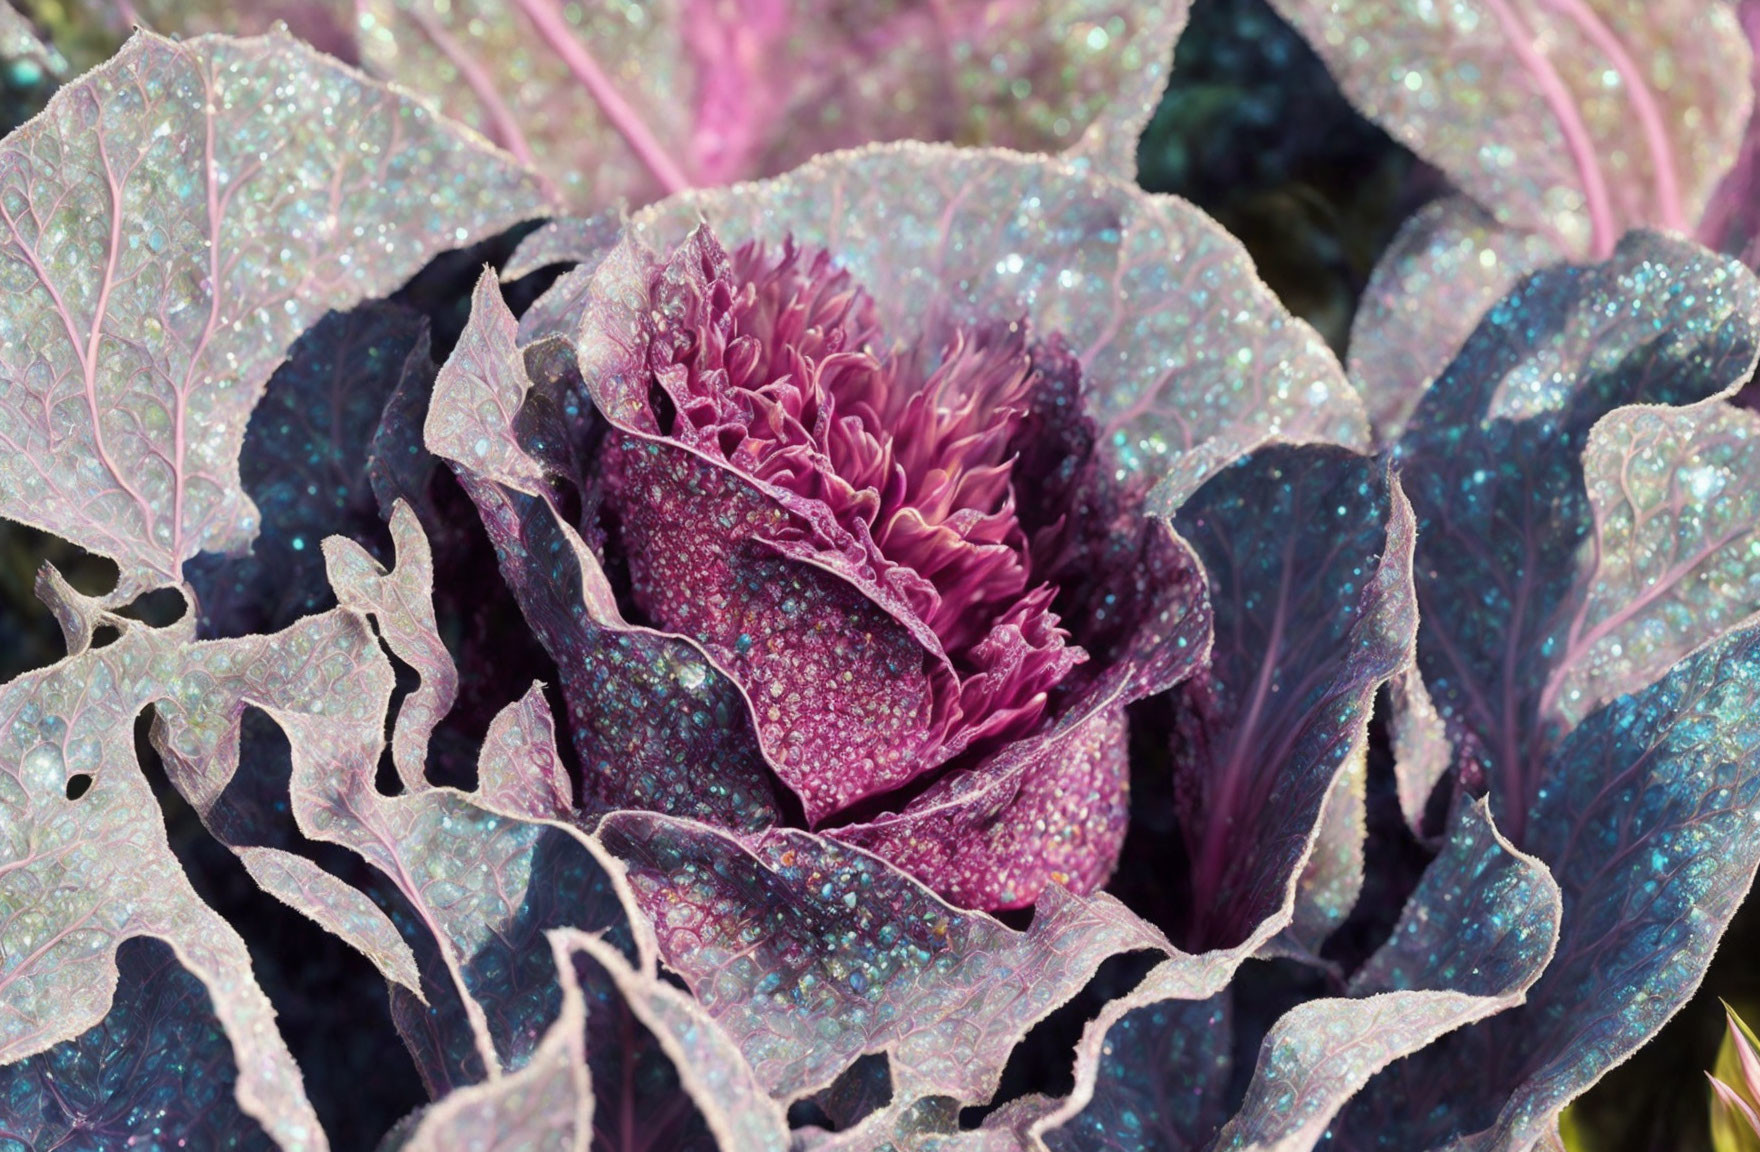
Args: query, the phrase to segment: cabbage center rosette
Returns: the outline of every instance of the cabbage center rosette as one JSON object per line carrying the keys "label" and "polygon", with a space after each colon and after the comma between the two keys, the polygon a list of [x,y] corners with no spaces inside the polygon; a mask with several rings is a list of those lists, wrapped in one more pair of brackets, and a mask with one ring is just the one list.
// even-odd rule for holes
{"label": "cabbage center rosette", "polygon": [[991,908],[1031,905],[1049,881],[1084,892],[1104,884],[1118,858],[1129,806],[1123,705],[1183,677],[1199,658],[1209,626],[1195,563],[1168,527],[1140,516],[1140,502],[1111,478],[1082,405],[1081,369],[1057,335],[1031,332],[1022,318],[941,319],[908,334],[883,331],[873,302],[829,252],[751,243],[728,254],[705,225],[662,259],[627,241],[601,268],[581,344],[614,352],[584,359],[587,389],[612,426],[594,462],[607,557],[625,568],[631,605],[653,627],[692,638],[744,694],[766,762],[798,799],[807,826],[886,856],[960,904]]}

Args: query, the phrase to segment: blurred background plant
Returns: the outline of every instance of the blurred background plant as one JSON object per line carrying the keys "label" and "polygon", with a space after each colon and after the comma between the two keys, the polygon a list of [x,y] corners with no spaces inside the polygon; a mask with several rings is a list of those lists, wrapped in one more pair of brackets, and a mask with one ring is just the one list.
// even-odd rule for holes
{"label": "blurred background plant", "polygon": [[1710,1122],[1713,1148],[1717,1152],[1760,1152],[1760,1041],[1733,1008],[1726,1005],[1726,1032],[1711,1079],[1712,1097]]}
{"label": "blurred background plant", "polygon": [[[1265,279],[1293,312],[1310,321],[1342,356],[1355,309],[1377,259],[1408,215],[1448,190],[1447,180],[1357,113],[1337,89],[1320,58],[1262,0],[1194,0],[1166,93],[1138,148],[1139,182],[1148,190],[1179,195],[1207,211],[1246,245]],[[1609,1074],[1565,1114],[1565,1145],[1573,1152],[1760,1152],[1760,1139],[1735,1107],[1714,1100],[1701,1071],[1710,1067],[1735,1096],[1760,1112],[1760,1054],[1743,1065],[1739,1046],[1755,1039],[1722,1003],[1753,1020],[1760,1011],[1760,905],[1751,898],[1732,925],[1694,1001],[1632,1059]],[[33,594],[37,567],[50,560],[79,588],[96,593],[115,582],[115,566],[44,533],[0,520],[0,681],[61,658],[60,630]],[[20,5],[54,53],[0,70],[0,130],[8,131],[41,109],[59,80],[96,65],[116,49],[124,32],[104,8],[83,0],[26,0]],[[199,825],[167,786],[161,789],[174,845],[192,871],[202,868]],[[339,975],[316,963],[303,972],[258,972],[268,985],[295,982],[304,996],[334,996]],[[210,900],[226,900],[213,877],[196,877]],[[459,265],[472,274],[484,255],[506,256],[506,246]],[[380,1118],[361,1116],[362,1132],[385,1127]],[[257,899],[264,916],[286,918],[279,908]],[[394,1119],[403,1103],[390,1099],[385,1114]]]}

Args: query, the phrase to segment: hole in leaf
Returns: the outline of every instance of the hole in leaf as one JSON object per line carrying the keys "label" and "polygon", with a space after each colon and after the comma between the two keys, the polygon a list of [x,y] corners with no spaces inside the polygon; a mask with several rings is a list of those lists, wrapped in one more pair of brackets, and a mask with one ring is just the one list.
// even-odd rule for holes
{"label": "hole in leaf", "polygon": [[788,1115],[790,1126],[796,1128],[812,1126],[832,1131],[846,1130],[892,1102],[894,1091],[888,1057],[883,1053],[869,1053],[860,1057],[827,1088],[791,1106]]}
{"label": "hole in leaf", "polygon": [[57,621],[35,594],[36,575],[44,562],[52,563],[78,592],[99,597],[114,588],[119,574],[115,564],[50,534],[0,518],[0,555],[6,558],[0,565],[0,646],[0,682],[9,681],[24,672],[54,664],[66,656],[65,640]]}
{"label": "hole in leaf", "polygon": [[117,615],[138,620],[153,628],[164,628],[181,620],[189,608],[181,589],[174,587],[165,587],[145,593],[120,610]]}
{"label": "hole in leaf", "polygon": [[90,646],[94,649],[103,648],[117,640],[120,635],[120,630],[116,626],[108,624],[99,625],[93,629]]}
{"label": "hole in leaf", "polygon": [[381,795],[394,796],[403,793],[402,781],[397,772],[393,755],[392,738],[403,703],[407,696],[420,686],[421,678],[415,669],[391,652],[389,645],[382,640],[379,644],[394,668],[395,681],[385,720],[385,742],[380,754],[375,777],[375,787]]}
{"label": "hole in leaf", "polygon": [[93,782],[93,777],[86,773],[76,773],[68,778],[66,786],[66,798],[70,801],[76,801],[83,797],[89,790]]}
{"label": "hole in leaf", "polygon": [[[385,982],[367,958],[308,918],[260,889],[231,850],[208,834],[195,813],[170,782],[159,755],[148,739],[153,711],[149,705],[135,722],[136,755],[162,809],[170,845],[200,897],[243,937],[251,955],[253,973],[277,1011],[277,1024],[304,1076],[307,1093],[334,1148],[372,1148],[397,1121],[428,1100],[426,1092],[390,1016]],[[230,810],[230,819],[216,818],[216,826],[238,841],[296,852],[379,900],[374,870],[346,848],[306,840],[294,826],[286,807],[292,752],[284,732],[266,713],[248,707],[241,719],[239,768],[216,811]]]}

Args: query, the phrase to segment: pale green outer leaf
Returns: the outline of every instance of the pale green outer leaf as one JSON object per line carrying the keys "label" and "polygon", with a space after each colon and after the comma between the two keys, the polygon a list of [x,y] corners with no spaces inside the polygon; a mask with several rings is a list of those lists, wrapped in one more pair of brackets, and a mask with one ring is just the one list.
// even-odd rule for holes
{"label": "pale green outer leaf", "polygon": [[[286,1151],[327,1147],[304,1093],[299,1072],[274,1026],[274,1009],[255,983],[244,941],[195,894],[167,842],[160,806],[134,757],[131,721],[147,703],[228,690],[210,671],[263,648],[263,638],[203,645],[192,660],[175,636],[130,623],[115,642],[10,682],[0,691],[0,853],[8,862],[0,872],[0,970],[0,1063],[18,1060],[78,1035],[104,1018],[116,981],[115,950],[132,936],[155,936],[173,946],[181,964],[204,983],[237,1058],[237,1102]],[[297,630],[276,639],[288,659],[321,659],[332,643],[322,627]],[[75,801],[65,795],[76,774],[91,777],[90,788]]]}
{"label": "pale green outer leaf", "polygon": [[1485,313],[1527,273],[1563,257],[1542,235],[1502,227],[1466,197],[1451,196],[1426,206],[1407,221],[1376,264],[1353,319],[1346,362],[1349,379],[1363,399],[1379,442],[1394,444],[1428,386],[1448,366]]}
{"label": "pale green outer leaf", "polygon": [[594,1098],[586,1061],[586,1005],[571,965],[559,945],[553,944],[562,996],[560,1009],[526,1066],[508,1076],[455,1090],[425,1112],[405,1142],[397,1146],[403,1152],[586,1152],[592,1142]]}
{"label": "pale green outer leaf", "polygon": [[1271,0],[1320,53],[1349,97],[1394,137],[1437,166],[1507,226],[1544,233],[1567,254],[1605,256],[1623,231],[1641,225],[1690,232],[1739,146],[1751,105],[1748,46],[1731,5],[1694,0],[1422,0]]}
{"label": "pale green outer leaf", "polygon": [[250,410],[291,341],[325,311],[390,291],[435,254],[544,212],[547,204],[528,174],[473,134],[283,35],[245,40],[209,36],[179,44],[143,32],[106,64],[60,90],[45,112],[0,143],[0,288],[8,302],[0,318],[0,514],[41,527],[119,561],[118,603],[145,587],[175,584],[183,561],[203,549],[242,549],[256,533],[256,512],[239,485],[237,459]]}
{"label": "pale green outer leaf", "polygon": [[1583,581],[1586,592],[1563,631],[1560,663],[1545,696],[1568,723],[1575,723],[1605,702],[1652,682],[1709,636],[1724,633],[1760,609],[1760,415],[1717,399],[1684,408],[1633,406],[1611,411],[1592,428],[1583,455],[1584,476],[1596,523],[1585,548],[1590,565]]}
{"label": "pale green outer leaf", "polygon": [[416,958],[388,916],[363,892],[339,880],[306,858],[280,849],[246,846],[233,848],[253,880],[267,892],[310,917],[365,955],[387,980],[402,985],[419,998],[422,994]]}
{"label": "pale green outer leaf", "polygon": [[[675,197],[633,216],[636,233],[657,249],[670,250],[704,217],[729,249],[753,239],[777,245],[791,235],[804,245],[825,247],[875,297],[885,330],[900,339],[923,331],[946,310],[956,318],[1025,318],[1038,335],[1061,334],[1080,358],[1092,409],[1125,468],[1162,483],[1152,509],[1167,514],[1215,470],[1267,439],[1368,446],[1368,428],[1361,403],[1318,334],[1287,312],[1258,277],[1244,248],[1210,219],[1186,202],[1087,174],[1064,162],[1002,151],[898,143],[827,155],[775,180]],[[583,372],[594,351],[582,348]]]}
{"label": "pale green outer leaf", "polygon": [[623,201],[640,205],[683,187],[720,185],[785,172],[819,153],[879,141],[919,139],[1073,154],[1106,174],[1134,179],[1136,141],[1160,95],[1187,12],[1187,0],[1142,4],[1121,0],[1038,0],[1002,5],[982,0],[787,0],[771,4],[700,0],[575,0],[361,0],[357,47],[366,66],[435,100],[443,112],[483,132],[540,171],[576,211],[598,211]]}

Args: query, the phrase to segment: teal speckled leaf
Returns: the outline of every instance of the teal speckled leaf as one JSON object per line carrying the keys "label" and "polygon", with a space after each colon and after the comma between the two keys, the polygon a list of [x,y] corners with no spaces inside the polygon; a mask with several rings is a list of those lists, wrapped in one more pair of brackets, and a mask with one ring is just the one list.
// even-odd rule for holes
{"label": "teal speckled leaf", "polygon": [[1558,1111],[1649,1038],[1690,997],[1760,861],[1760,630],[1749,626],[1686,658],[1658,683],[1609,705],[1583,722],[1548,760],[1547,783],[1528,815],[1529,850],[1551,869],[1563,894],[1563,916],[1557,953],[1522,1005],[1453,1035],[1390,1068],[1368,1086],[1335,1125],[1333,1148],[1407,1151],[1445,1147],[1476,1152],[1526,1148],[1556,1127]]}
{"label": "teal speckled leaf", "polygon": [[1646,225],[1689,233],[1735,154],[1750,112],[1749,49],[1731,5],[1695,0],[1429,0],[1271,0],[1322,56],[1349,97],[1402,143],[1435,164],[1506,225],[1543,233],[1566,254],[1605,257],[1625,230]]}
{"label": "teal speckled leaf", "polygon": [[876,300],[881,330],[913,333],[942,312],[971,320],[1024,315],[1035,332],[1065,336],[1076,355],[1104,437],[1145,484],[1163,481],[1151,510],[1167,515],[1210,474],[1269,437],[1368,446],[1363,408],[1320,336],[1278,304],[1238,242],[1188,203],[1087,175],[1066,163],[1009,153],[902,144],[824,156],[783,177],[738,188],[673,197],[634,216],[635,232],[657,251],[670,251],[705,217],[729,251],[754,238],[778,245],[790,234],[806,247],[824,246]]}
{"label": "teal speckled leaf", "polygon": [[236,636],[277,631],[333,605],[319,543],[332,533],[377,541],[383,534],[382,519],[367,476],[371,438],[389,397],[404,379],[429,371],[427,322],[408,310],[373,301],[344,313],[327,314],[294,343],[249,417],[238,466],[245,493],[257,506],[258,530],[247,556],[204,552],[184,564],[183,573],[197,600],[203,636]]}
{"label": "teal speckled leaf", "polygon": [[1500,226],[1469,199],[1453,195],[1426,206],[1405,223],[1376,264],[1352,322],[1347,361],[1348,377],[1363,399],[1379,442],[1395,442],[1427,388],[1454,358],[1485,312],[1530,272],[1561,257],[1545,237]]}
{"label": "teal speckled leaf", "polygon": [[1175,525],[1199,555],[1209,576],[1216,631],[1210,671],[1180,688],[1173,740],[1175,787],[1190,865],[1191,911],[1181,944],[1192,949],[1234,947],[1271,919],[1288,917],[1297,894],[1328,903],[1302,915],[1299,945],[1315,951],[1328,928],[1342,921],[1357,893],[1350,883],[1299,888],[1298,879],[1314,848],[1324,805],[1348,762],[1366,749],[1368,717],[1379,685],[1411,662],[1417,620],[1411,568],[1413,526],[1410,505],[1381,462],[1325,445],[1266,448],[1216,475],[1182,507]]}
{"label": "teal speckled leaf", "polygon": [[[393,1013],[434,1093],[522,1066],[556,1010],[560,995],[542,933],[558,925],[614,932],[622,945],[646,949],[646,937],[627,920],[622,880],[588,837],[569,826],[490,809],[476,795],[430,786],[417,771],[397,795],[383,795],[374,783],[393,682],[392,670],[365,618],[343,607],[272,636],[194,645],[176,655],[176,696],[159,700],[153,737],[173,783],[223,843],[246,847],[278,832],[261,826],[262,813],[288,812],[302,835],[352,849],[385,876],[392,918],[415,954],[421,992],[392,988]],[[400,504],[394,514],[399,544],[397,567],[371,584],[353,584],[384,635],[406,651],[440,649],[423,596],[431,583],[427,549],[412,515]],[[291,777],[285,795],[253,797],[254,773],[239,774],[238,732],[247,703],[269,715],[293,746]],[[324,924],[337,909],[328,902],[306,910]],[[347,548],[332,544],[326,555],[348,564]]]}
{"label": "teal speckled leaf", "polygon": [[281,35],[244,41],[212,36],[178,44],[143,32],[109,62],[61,90],[44,113],[0,143],[0,286],[8,300],[0,330],[0,512],[117,559],[123,572],[115,603],[144,588],[178,583],[181,563],[200,550],[242,550],[256,531],[256,513],[240,486],[237,460],[247,415],[293,338],[325,312],[390,290],[437,253],[543,212],[546,203],[526,173],[483,142],[420,105]]}
{"label": "teal speckled leaf", "polygon": [[233,1052],[202,982],[180,965],[171,946],[144,936],[124,942],[117,951],[118,983],[110,1009],[103,1020],[78,1036],[20,1062],[0,1067],[0,1147],[12,1152],[68,1148],[120,1148],[133,1146],[149,1132],[159,1147],[265,1152],[276,1147],[256,1122],[241,1112],[232,1092],[238,1075]]}
{"label": "teal speckled leaf", "polygon": [[1051,1152],[1197,1152],[1211,1140],[1227,1116],[1227,1088],[1232,1064],[1231,993],[1224,991],[1204,1000],[1143,999],[1136,994],[1109,1004],[1098,1019],[1090,1023],[1078,1048],[1075,1091],[1057,1112],[1039,1124],[1037,1135]]}
{"label": "teal speckled leaf", "polygon": [[1218,1152],[1252,1149],[1300,1152],[1316,1147],[1333,1116],[1376,1072],[1451,1031],[1519,1004],[1554,952],[1561,913],[1559,891],[1543,864],[1514,850],[1493,828],[1487,807],[1482,801],[1459,807],[1442,854],[1430,865],[1388,942],[1352,977],[1348,997],[1314,1000],[1298,1006],[1279,1019],[1261,1046],[1252,1081],[1238,1110],[1212,1147]]}
{"label": "teal speckled leaf", "polygon": [[[1415,569],[1421,614],[1418,659],[1432,699],[1448,725],[1468,787],[1489,787],[1498,824],[1517,846],[1529,851],[1526,813],[1545,781],[1544,764],[1578,702],[1562,697],[1566,674],[1588,656],[1590,633],[1573,624],[1594,575],[1595,528],[1579,458],[1593,425],[1612,409],[1635,402],[1690,403],[1728,392],[1752,370],[1760,338],[1760,285],[1744,267],[1685,242],[1639,232],[1626,239],[1613,259],[1601,265],[1556,267],[1535,274],[1491,310],[1454,362],[1427,392],[1395,454],[1419,520]],[[1656,673],[1661,668],[1628,652],[1625,658]]]}
{"label": "teal speckled leaf", "polygon": [[687,187],[719,185],[782,173],[818,153],[875,141],[923,139],[1051,153],[1071,149],[1118,177],[1135,176],[1135,142],[1161,91],[1186,14],[1187,0],[1145,5],[1119,0],[1037,0],[1002,6],[978,0],[885,0],[659,0],[635,5],[583,0],[363,0],[357,41],[368,67],[437,101],[443,112],[477,128],[547,175],[573,208],[592,212],[625,200],[639,205]]}
{"label": "teal speckled leaf", "polygon": [[1159,933],[1104,893],[1081,899],[1053,886],[1040,898],[1030,930],[1016,933],[983,913],[955,910],[915,881],[872,855],[799,831],[784,828],[741,838],[708,826],[651,813],[623,812],[606,816],[599,833],[606,848],[626,864],[637,902],[654,921],[662,960],[683,976],[704,1009],[733,1037],[768,1091],[779,1099],[795,1100],[830,1084],[863,1053],[886,1052],[900,1101],[943,1095],[974,1104],[988,1099],[1014,1044],[1034,1023],[1078,992],[1105,958],[1123,951],[1170,949]]}

